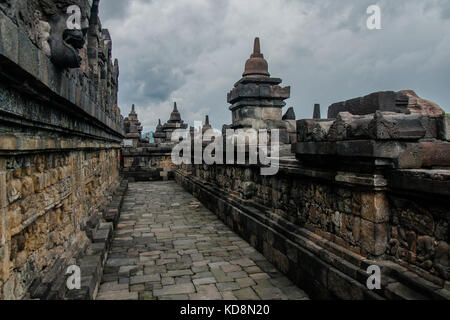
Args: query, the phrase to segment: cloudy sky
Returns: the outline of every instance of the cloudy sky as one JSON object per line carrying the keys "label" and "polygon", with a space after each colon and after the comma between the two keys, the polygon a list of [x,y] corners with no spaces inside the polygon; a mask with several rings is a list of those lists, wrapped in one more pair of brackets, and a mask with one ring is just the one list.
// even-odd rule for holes
{"label": "cloudy sky", "polygon": [[[111,31],[113,42],[113,55],[120,60],[120,86],[119,97],[122,114],[128,115],[133,102],[145,130],[153,130],[159,117],[164,122],[169,118],[173,101],[177,101],[183,119],[191,124],[204,119],[205,114],[209,114],[212,125],[219,130],[224,123],[232,123],[225,95],[241,77],[245,62],[251,54],[254,36],[261,38],[261,50],[268,62],[270,75],[283,78],[283,85],[291,86],[291,98],[287,100],[287,107],[293,106],[298,118],[312,118],[313,103],[321,103],[323,116],[331,103],[368,94],[375,91],[413,89],[422,97],[434,101],[450,113],[450,0],[244,0],[102,0],[100,9],[103,26]],[[366,23],[368,5],[377,4],[381,7],[381,30],[368,30]]]}

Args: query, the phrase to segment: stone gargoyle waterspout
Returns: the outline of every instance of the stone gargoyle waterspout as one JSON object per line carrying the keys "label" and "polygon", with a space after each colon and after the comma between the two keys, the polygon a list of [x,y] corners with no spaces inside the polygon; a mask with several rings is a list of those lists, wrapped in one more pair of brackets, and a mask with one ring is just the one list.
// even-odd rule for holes
{"label": "stone gargoyle waterspout", "polygon": [[[82,59],[78,51],[84,47],[86,40],[87,27],[83,28],[81,23],[73,23],[69,20],[74,19],[74,15],[80,14],[79,15],[80,22],[84,22],[85,27],[87,18],[82,21],[81,12],[79,13],[72,11],[72,7],[67,7],[62,9],[51,17],[49,22],[51,27],[51,30],[49,42],[51,50],[51,59],[54,64],[61,68],[79,68],[81,64]],[[74,10],[80,10],[78,6],[73,6]]]}

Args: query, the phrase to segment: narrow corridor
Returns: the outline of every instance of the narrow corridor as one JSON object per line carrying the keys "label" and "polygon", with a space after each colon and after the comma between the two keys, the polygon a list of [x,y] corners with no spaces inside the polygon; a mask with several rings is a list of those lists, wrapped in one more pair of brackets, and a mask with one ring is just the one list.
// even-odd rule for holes
{"label": "narrow corridor", "polygon": [[120,219],[105,267],[102,281],[97,298],[98,300],[147,299],[213,300],[258,299],[308,299],[307,295],[276,269],[259,253],[221,221],[192,196],[173,181],[167,182],[144,182],[130,183],[124,202]]}

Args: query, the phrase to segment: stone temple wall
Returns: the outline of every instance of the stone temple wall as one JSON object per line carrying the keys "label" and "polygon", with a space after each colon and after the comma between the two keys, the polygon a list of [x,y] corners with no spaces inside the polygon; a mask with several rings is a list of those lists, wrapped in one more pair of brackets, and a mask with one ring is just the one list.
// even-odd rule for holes
{"label": "stone temple wall", "polygon": [[287,169],[274,176],[260,176],[259,167],[231,166],[216,166],[205,170],[202,166],[195,169],[195,176],[199,179],[215,185],[226,192],[235,194],[242,198],[268,209],[277,217],[284,219],[297,226],[302,227],[323,237],[334,241],[355,253],[370,256],[378,256],[386,242],[381,238],[374,242],[373,235],[374,229],[386,234],[387,211],[385,194],[370,191],[360,187],[352,188],[344,184],[332,184],[325,180],[319,180],[296,174],[291,170]]}
{"label": "stone temple wall", "polygon": [[[426,297],[448,297],[448,192],[449,174],[430,175],[418,177],[413,173],[405,172],[405,181],[411,183],[418,178],[433,184],[437,192],[433,193],[393,188],[389,189],[368,185],[366,181],[348,180],[357,177],[353,174],[341,172],[339,177],[335,173],[302,166],[294,161],[281,161],[279,174],[272,176],[261,176],[258,166],[216,165],[212,166],[192,165],[189,171],[180,169],[176,173],[176,179],[232,227],[243,235],[270,260],[316,298],[368,298],[373,293],[365,288],[366,275],[364,268],[371,264],[384,265],[383,274],[395,283],[419,286],[413,281],[424,281],[431,290],[419,293]],[[405,297],[396,292],[397,288],[386,280],[383,284],[385,292],[379,292],[379,297],[389,298]],[[331,282],[330,277],[340,279],[335,284]],[[361,174],[358,178],[368,178]],[[341,181],[347,175],[346,181]]]}
{"label": "stone temple wall", "polygon": [[[411,91],[397,92],[382,92],[351,100],[352,113],[346,111],[346,102],[331,105],[329,113],[339,107],[333,118],[297,120],[297,142],[291,146],[296,157],[279,157],[280,167],[278,173],[272,176],[261,176],[259,165],[183,165],[176,170],[176,180],[261,252],[274,264],[314,298],[325,299],[450,299],[449,239],[450,154],[449,119],[438,106],[419,97]],[[371,265],[381,266],[382,285],[380,290],[369,290],[365,284],[368,278],[367,269]]]}
{"label": "stone temple wall", "polygon": [[[45,1],[8,0],[0,2],[0,299],[22,299],[34,284],[44,282],[53,285],[53,280],[66,271],[61,268],[70,263],[85,250],[97,228],[101,211],[111,199],[111,193],[119,184],[119,154],[123,135],[123,118],[117,105],[118,77],[118,63],[111,60],[111,41],[108,31],[102,28],[98,16],[98,0],[60,1]],[[81,11],[81,30],[69,30],[65,24],[68,17],[67,6],[77,4]]]}

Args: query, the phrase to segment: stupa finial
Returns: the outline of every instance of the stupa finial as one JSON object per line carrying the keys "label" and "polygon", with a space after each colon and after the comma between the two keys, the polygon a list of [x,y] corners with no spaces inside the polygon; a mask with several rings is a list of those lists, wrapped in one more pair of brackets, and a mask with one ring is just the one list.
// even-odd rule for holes
{"label": "stupa finial", "polygon": [[256,55],[260,55],[261,53],[260,46],[260,42],[259,37],[256,37],[254,41],[254,47],[253,54]]}
{"label": "stupa finial", "polygon": [[264,76],[269,77],[270,75],[268,71],[268,64],[264,57],[261,53],[260,42],[259,37],[255,37],[254,43],[253,52],[250,57],[247,61],[245,65],[245,70],[242,77],[251,76]]}

